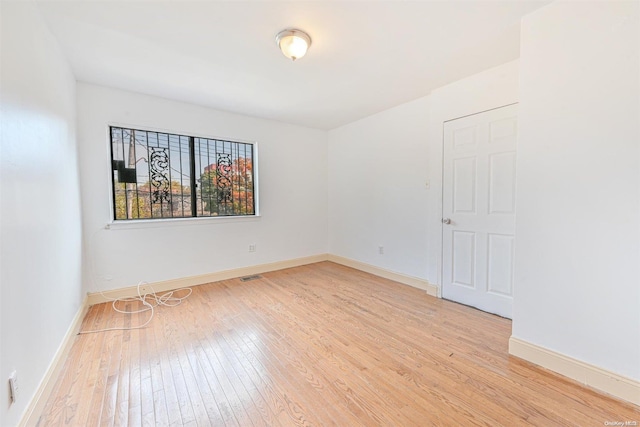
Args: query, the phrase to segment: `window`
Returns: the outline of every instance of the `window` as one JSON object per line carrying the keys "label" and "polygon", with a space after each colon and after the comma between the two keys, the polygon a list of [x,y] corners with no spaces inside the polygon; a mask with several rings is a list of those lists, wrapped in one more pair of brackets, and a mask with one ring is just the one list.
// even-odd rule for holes
{"label": "window", "polygon": [[118,127],[110,127],[114,219],[122,220],[256,215],[254,192],[254,144]]}

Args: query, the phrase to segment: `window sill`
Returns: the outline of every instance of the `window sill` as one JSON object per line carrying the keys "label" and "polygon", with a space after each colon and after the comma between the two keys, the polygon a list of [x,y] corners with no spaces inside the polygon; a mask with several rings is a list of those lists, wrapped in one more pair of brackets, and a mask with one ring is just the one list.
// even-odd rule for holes
{"label": "window sill", "polygon": [[250,216],[235,216],[213,217],[183,218],[175,218],[144,220],[129,220],[113,221],[105,225],[105,229],[110,230],[138,229],[145,228],[184,226],[202,225],[241,222],[251,222],[260,220],[261,215],[252,215]]}

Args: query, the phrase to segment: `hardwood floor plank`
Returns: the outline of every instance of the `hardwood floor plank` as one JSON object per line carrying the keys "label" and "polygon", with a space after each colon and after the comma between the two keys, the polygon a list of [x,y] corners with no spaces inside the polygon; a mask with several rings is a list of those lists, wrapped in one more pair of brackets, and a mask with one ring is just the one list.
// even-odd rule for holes
{"label": "hardwood floor plank", "polygon": [[[91,403],[89,409],[89,418],[97,419],[100,424],[110,424],[107,420],[112,420],[115,414],[116,400],[118,392],[117,375],[119,371],[119,365],[121,342],[121,335],[113,332],[105,332],[104,334],[107,344],[103,350],[107,356],[100,358],[99,355],[96,359],[100,364],[98,370],[98,377],[91,394]],[[91,380],[87,382],[91,384]]]}
{"label": "hardwood floor plank", "polygon": [[182,417],[180,409],[180,405],[178,399],[178,392],[174,383],[169,358],[168,344],[164,326],[167,321],[165,314],[158,310],[157,318],[154,319],[155,323],[152,327],[156,338],[157,354],[159,358],[159,365],[162,380],[163,388],[158,390],[153,391],[162,395],[153,400],[163,400],[166,404],[166,411],[169,425],[182,425]]}
{"label": "hardwood floor plank", "polygon": [[220,339],[218,342],[227,359],[230,363],[237,377],[239,382],[245,389],[251,400],[251,401],[245,408],[249,416],[253,421],[254,425],[259,426],[270,426],[279,425],[274,413],[272,413],[267,402],[256,386],[259,382],[250,376],[252,372],[245,367],[228,343],[226,338],[220,334]]}
{"label": "hardwood floor plank", "polygon": [[[210,422],[214,425],[224,425],[226,424],[218,402],[222,395],[216,392],[219,388],[216,376],[208,357],[204,350],[202,340],[207,337],[201,331],[202,316],[198,317],[193,311],[193,304],[185,304],[184,309],[189,312],[192,320],[188,333],[189,339],[185,341],[184,346],[187,352],[190,366],[192,370]],[[233,416],[228,413],[228,417]]]}
{"label": "hardwood floor plank", "polygon": [[280,416],[283,409],[282,405],[278,405],[278,399],[275,395],[271,386],[264,381],[249,360],[244,356],[244,352],[248,350],[246,347],[240,347],[232,334],[223,332],[222,335],[225,341],[225,346],[229,349],[228,351],[235,355],[240,366],[244,371],[243,378],[243,382],[251,394],[256,404],[264,425],[271,426],[277,426],[282,425]]}
{"label": "hardwood floor plank", "polygon": [[170,425],[167,409],[167,401],[165,393],[165,386],[163,380],[161,361],[159,353],[159,348],[156,340],[156,336],[158,329],[157,324],[160,322],[156,322],[155,324],[149,327],[149,333],[145,334],[148,339],[149,359],[153,405],[155,422],[156,425]]}
{"label": "hardwood floor plank", "polygon": [[[79,406],[77,420],[74,424],[81,425],[84,421],[90,418],[97,419],[99,423],[101,419],[108,412],[108,407],[105,411],[105,401],[108,389],[114,395],[114,403],[117,391],[110,382],[113,377],[115,369],[111,369],[113,361],[118,361],[120,356],[119,349],[121,345],[121,336],[117,333],[104,332],[100,334],[103,338],[103,344],[99,351],[91,354],[91,358],[94,364],[89,373],[89,377],[86,383],[85,392],[91,397],[88,416],[82,416],[82,411]],[[110,318],[106,317],[104,322],[96,323],[92,329],[108,328],[115,327],[122,319],[115,317]],[[111,308],[108,304],[106,307],[110,310]],[[105,357],[101,357],[104,353]]]}
{"label": "hardwood floor plank", "polygon": [[[101,424],[108,426],[112,426],[116,425],[121,426],[128,425],[130,405],[133,405],[136,399],[131,392],[130,379],[131,381],[130,348],[132,331],[125,331],[112,334],[121,337],[121,345],[112,356],[113,361],[111,365],[112,367],[109,374],[109,385],[105,398],[106,417]],[[127,315],[126,318],[125,326],[131,326],[131,316]],[[132,307],[128,303],[125,307]]]}
{"label": "hardwood floor plank", "polygon": [[189,393],[187,382],[184,375],[182,365],[180,362],[180,356],[178,344],[179,340],[178,323],[168,317],[164,324],[164,335],[167,342],[167,356],[170,375],[168,378],[175,386],[177,401],[179,409],[179,421],[183,424],[192,424],[196,422],[196,419]]}
{"label": "hardwood floor plank", "polygon": [[[141,380],[140,391],[142,418],[142,426],[154,426],[158,424],[155,419],[154,394],[152,380],[152,365],[153,355],[150,351],[151,344],[150,344],[152,333],[142,333],[140,336],[140,364]],[[139,324],[145,321],[140,319],[146,313],[141,313],[139,317]]]}
{"label": "hardwood floor plank", "polygon": [[[180,368],[180,373],[185,383],[187,394],[186,398],[193,412],[194,420],[200,425],[210,425],[209,418],[205,402],[203,400],[194,369],[190,360],[193,355],[188,351],[192,348],[188,345],[189,337],[182,323],[176,323],[174,339],[177,362],[175,366]],[[196,361],[196,369],[199,368]],[[189,319],[186,321],[193,321],[193,319]]]}
{"label": "hardwood floor plank", "polygon": [[[573,426],[604,425],[605,421],[640,421],[640,407],[607,396],[507,354],[512,322],[471,308],[429,296],[423,291],[329,262],[321,263],[268,273],[253,281],[228,280],[195,287],[193,294],[178,307],[158,307],[152,323],[140,330],[109,332],[78,336],[40,419],[39,426],[60,425],[291,426],[403,426],[498,425]],[[94,329],[120,325],[139,325],[148,318],[144,313],[129,315],[114,312],[108,304],[91,307],[83,321],[83,328]],[[134,309],[140,304],[128,303]]]}

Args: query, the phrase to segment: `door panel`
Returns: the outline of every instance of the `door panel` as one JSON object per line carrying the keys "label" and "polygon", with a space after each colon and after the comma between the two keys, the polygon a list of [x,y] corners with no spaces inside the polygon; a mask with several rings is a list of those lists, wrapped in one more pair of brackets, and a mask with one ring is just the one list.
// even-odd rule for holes
{"label": "door panel", "polygon": [[443,203],[443,220],[449,219],[449,223],[443,223],[443,297],[510,318],[512,307],[514,250],[515,246],[515,232],[517,105],[513,105],[446,122],[444,126]]}
{"label": "door panel", "polygon": [[475,253],[476,255],[475,244],[475,233],[463,231],[453,231],[453,253],[452,257],[453,269],[453,283],[474,288]]}
{"label": "door panel", "polygon": [[507,296],[512,296],[513,256],[514,244],[514,237],[508,235],[488,234],[488,257],[489,263],[487,280],[489,292],[501,294]]}
{"label": "door panel", "polygon": [[489,214],[500,213],[504,213],[513,214],[515,209],[515,168],[516,152],[504,152],[500,153],[491,154],[489,160]]}
{"label": "door panel", "polygon": [[475,149],[476,141],[476,126],[471,126],[466,128],[456,129],[453,134],[454,142],[453,140],[454,147],[457,152],[463,152],[468,149],[472,150]]}
{"label": "door panel", "polygon": [[467,158],[455,159],[453,163],[454,172],[453,189],[454,194],[453,199],[453,211],[471,213],[475,212],[476,187],[476,159],[473,157]]}
{"label": "door panel", "polygon": [[[505,139],[516,137],[517,129],[517,117],[509,117],[493,121],[490,124],[490,142],[496,142]],[[508,107],[502,107],[505,108],[510,108]]]}

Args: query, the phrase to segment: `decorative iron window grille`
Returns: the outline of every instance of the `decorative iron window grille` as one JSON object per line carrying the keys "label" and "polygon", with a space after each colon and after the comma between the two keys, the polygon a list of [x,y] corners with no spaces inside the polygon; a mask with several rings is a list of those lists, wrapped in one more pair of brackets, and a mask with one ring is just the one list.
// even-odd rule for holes
{"label": "decorative iron window grille", "polygon": [[110,127],[114,218],[118,220],[255,215],[254,180],[254,144],[118,127]]}

